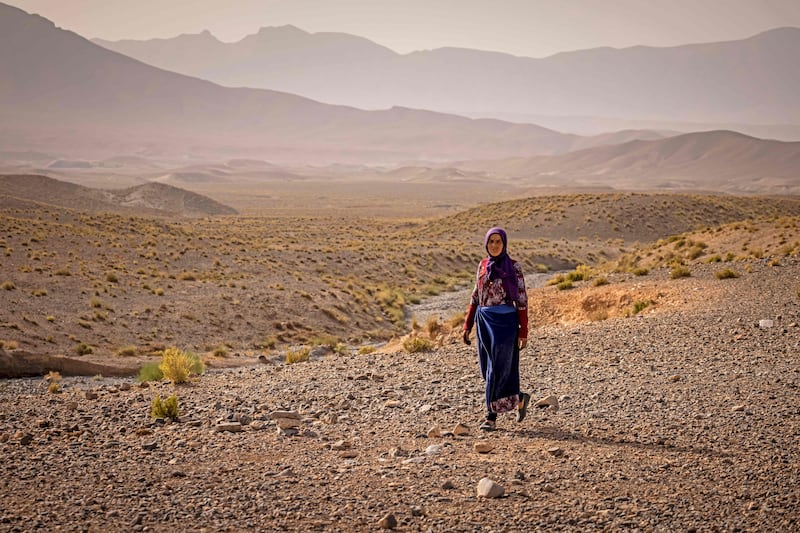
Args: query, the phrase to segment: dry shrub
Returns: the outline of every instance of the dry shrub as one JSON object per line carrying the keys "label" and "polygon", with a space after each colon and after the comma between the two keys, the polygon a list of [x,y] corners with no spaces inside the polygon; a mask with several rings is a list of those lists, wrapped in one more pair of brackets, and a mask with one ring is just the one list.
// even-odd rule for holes
{"label": "dry shrub", "polygon": [[734,270],[729,268],[726,268],[715,272],[715,277],[718,279],[727,279],[738,278],[739,274]]}
{"label": "dry shrub", "polygon": [[309,360],[310,356],[310,347],[304,346],[297,348],[291,348],[287,349],[285,362],[288,364],[292,364],[300,362],[305,362]]}
{"label": "dry shrub", "polygon": [[164,400],[163,401],[160,395],[156,395],[151,405],[151,417],[154,418],[177,420],[179,416],[179,405],[177,396],[173,394]]}
{"label": "dry shrub", "polygon": [[415,336],[411,336],[404,339],[403,343],[403,347],[407,352],[412,353],[432,351],[433,347],[433,343],[431,340]]}
{"label": "dry shrub", "polygon": [[164,350],[161,363],[160,362],[159,367],[164,377],[175,384],[183,383],[187,381],[191,375],[199,375],[206,369],[199,357],[193,354],[180,350],[175,347],[170,347]]}

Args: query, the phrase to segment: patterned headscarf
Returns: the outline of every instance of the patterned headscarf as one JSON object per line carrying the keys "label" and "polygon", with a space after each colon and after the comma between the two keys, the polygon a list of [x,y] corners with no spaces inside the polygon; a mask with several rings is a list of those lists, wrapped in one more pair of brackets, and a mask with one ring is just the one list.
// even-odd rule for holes
{"label": "patterned headscarf", "polygon": [[[507,234],[501,227],[494,227],[489,229],[485,236],[485,246],[488,256],[488,262],[486,270],[486,281],[500,278],[509,297],[512,301],[516,301],[519,296],[519,292],[517,276],[511,259],[507,253]],[[494,257],[489,254],[488,249],[489,237],[494,234],[497,234],[501,237],[503,245],[502,251],[498,256]]]}

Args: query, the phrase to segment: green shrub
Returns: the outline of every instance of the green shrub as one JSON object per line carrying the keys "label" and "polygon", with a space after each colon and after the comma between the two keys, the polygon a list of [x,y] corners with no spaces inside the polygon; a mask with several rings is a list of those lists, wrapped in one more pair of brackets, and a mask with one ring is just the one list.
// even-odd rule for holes
{"label": "green shrub", "polygon": [[403,342],[403,347],[407,352],[411,353],[424,352],[432,350],[434,344],[428,339],[423,338],[419,337],[413,336],[406,338]]}
{"label": "green shrub", "polygon": [[163,379],[163,374],[157,361],[152,363],[147,363],[141,368],[137,377],[137,382],[144,382],[159,381]]}
{"label": "green shrub", "polygon": [[739,274],[735,271],[729,268],[724,269],[715,272],[715,277],[718,279],[723,279],[738,278]]}
{"label": "green shrub", "polygon": [[607,278],[603,277],[597,277],[599,278],[595,278],[592,284],[593,286],[597,287],[609,284],[609,280]]}
{"label": "green shrub", "polygon": [[639,313],[648,307],[653,303],[651,300],[639,300],[633,303],[632,312],[634,315]]}
{"label": "green shrub", "polygon": [[179,416],[179,410],[178,399],[176,395],[172,395],[163,401],[160,395],[156,395],[151,405],[151,411],[150,413],[152,418],[159,418],[177,420]]}

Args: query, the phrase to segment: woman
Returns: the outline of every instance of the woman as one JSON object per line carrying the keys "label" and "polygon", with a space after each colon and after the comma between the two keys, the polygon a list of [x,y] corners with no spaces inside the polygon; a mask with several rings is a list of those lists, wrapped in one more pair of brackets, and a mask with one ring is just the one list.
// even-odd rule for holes
{"label": "woman", "polygon": [[510,258],[507,252],[507,234],[502,228],[494,227],[485,234],[485,246],[488,256],[479,263],[476,276],[476,281],[464,325],[463,339],[466,344],[470,344],[470,335],[473,325],[477,323],[478,354],[482,376],[485,381],[485,397],[487,409],[486,419],[479,428],[489,432],[496,429],[497,414],[517,409],[517,421],[521,422],[525,418],[531,395],[520,392],[519,363],[520,350],[526,348],[528,333],[527,296],[522,269],[518,262]]}

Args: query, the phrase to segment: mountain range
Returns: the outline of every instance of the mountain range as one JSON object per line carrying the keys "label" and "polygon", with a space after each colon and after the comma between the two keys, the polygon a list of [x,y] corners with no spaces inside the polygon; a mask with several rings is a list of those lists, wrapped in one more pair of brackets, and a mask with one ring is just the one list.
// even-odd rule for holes
{"label": "mountain range", "polygon": [[800,124],[800,109],[795,96],[800,93],[800,63],[796,58],[800,45],[800,28],[778,28],[741,40],[660,48],[640,46],[621,49],[603,48],[566,52],[543,58],[530,58],[470,49],[444,48],[400,54],[366,39],[342,33],[309,33],[293,26],[267,27],[235,43],[222,43],[209,32],[182,35],[169,39],[108,41],[94,40],[101,45],[152,65],[233,87],[242,86],[286,91],[329,103],[379,109],[396,105],[463,114],[480,114],[511,118],[525,116],[602,117],[615,119],[707,123]]}
{"label": "mountain range", "polygon": [[399,107],[375,111],[325,104],[288,93],[262,89],[228,88],[203,80],[163,70],[96,45],[74,33],[56,28],[52,22],[0,3],[0,48],[7,52],[0,55],[0,69],[4,77],[0,89],[0,107],[3,111],[0,139],[6,150],[59,150],[91,157],[103,157],[125,153],[201,153],[208,157],[255,157],[277,161],[389,163],[406,160],[437,160],[501,157],[559,153],[599,143],[614,142],[604,136],[597,140],[565,134],[534,125],[465,117]]}
{"label": "mountain range", "polygon": [[[727,131],[696,132],[688,135],[650,131],[619,131],[593,136],[566,134],[533,124],[514,123],[495,119],[473,119],[445,113],[400,107],[370,111],[342,105],[330,105],[301,96],[267,89],[225,87],[212,82],[158,68],[102,47],[43,18],[0,3],[0,72],[4,72],[0,86],[0,161],[17,174],[39,169],[100,168],[168,160],[185,162],[162,166],[166,169],[178,169],[192,161],[259,160],[275,164],[275,175],[291,175],[292,165],[368,165],[385,168],[406,167],[400,174],[426,179],[463,173],[471,179],[519,179],[531,186],[583,185],[637,188],[687,188],[750,192],[797,193],[800,186],[800,163],[797,156],[798,144],[759,139]],[[764,48],[776,49],[775,40],[794,39],[794,29],[768,32],[752,39]],[[786,101],[766,97],[786,93],[793,84],[764,87],[763,109]],[[366,40],[344,36],[338,50],[358,49]],[[454,99],[473,92],[468,84],[453,92]],[[398,55],[382,47],[374,52],[377,58]],[[38,160],[31,165],[8,162],[34,156]],[[502,61],[521,59],[494,53]],[[283,29],[291,35],[305,34],[293,28]],[[742,92],[735,86],[720,96]],[[721,64],[731,62],[730,55],[722,54]],[[425,171],[443,165],[453,170]],[[725,43],[710,47],[727,51]],[[787,66],[788,77],[797,70]],[[249,40],[255,49],[260,39]],[[57,161],[42,161],[49,154]]]}

